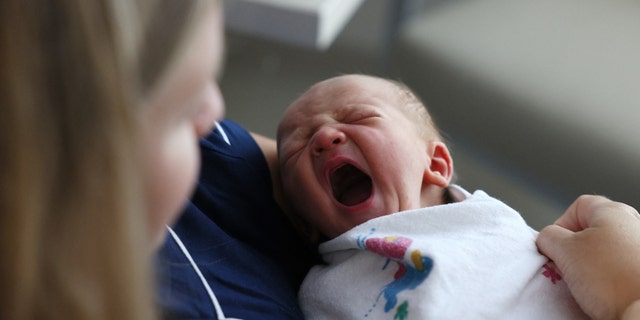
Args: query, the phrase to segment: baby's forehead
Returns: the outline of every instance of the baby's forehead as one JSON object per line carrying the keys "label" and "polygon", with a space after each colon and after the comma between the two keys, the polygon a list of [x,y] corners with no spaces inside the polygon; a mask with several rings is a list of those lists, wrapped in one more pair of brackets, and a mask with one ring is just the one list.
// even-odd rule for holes
{"label": "baby's forehead", "polygon": [[396,91],[397,87],[395,84],[388,80],[371,76],[359,75],[346,75],[329,79],[321,82],[316,85],[321,88],[325,86],[328,90],[343,91],[348,93],[367,92],[379,92],[379,90],[387,90],[391,93]]}
{"label": "baby's forehead", "polygon": [[369,76],[357,75],[347,75],[333,78],[319,82],[314,85],[291,104],[286,110],[279,126],[279,132],[285,133],[298,126],[308,124],[306,120],[313,116],[324,113],[338,117],[343,113],[347,113],[356,109],[360,106],[397,107],[402,103],[402,90],[392,82],[382,79]]}
{"label": "baby's forehead", "polygon": [[400,97],[401,91],[396,85],[386,80],[367,76],[353,75],[338,77],[323,81],[315,85],[301,97],[301,101],[309,107],[320,106],[324,109],[327,108],[338,108],[341,106],[361,103],[365,104],[372,100],[378,101],[383,101],[389,104],[395,105]]}

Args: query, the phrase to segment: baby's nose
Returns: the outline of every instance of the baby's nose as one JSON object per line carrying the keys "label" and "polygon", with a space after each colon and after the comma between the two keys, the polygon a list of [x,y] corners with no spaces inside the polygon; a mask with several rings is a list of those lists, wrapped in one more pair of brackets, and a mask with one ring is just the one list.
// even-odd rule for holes
{"label": "baby's nose", "polygon": [[335,147],[347,141],[346,135],[341,131],[335,128],[327,126],[321,128],[316,132],[314,136],[314,140],[313,151],[314,155],[320,155],[325,151],[330,150]]}

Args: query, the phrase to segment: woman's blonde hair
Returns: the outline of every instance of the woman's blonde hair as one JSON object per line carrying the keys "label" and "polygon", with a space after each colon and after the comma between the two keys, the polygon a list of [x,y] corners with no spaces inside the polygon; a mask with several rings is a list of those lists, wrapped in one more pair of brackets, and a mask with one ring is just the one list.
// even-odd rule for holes
{"label": "woman's blonde hair", "polygon": [[2,0],[0,6],[0,237],[0,319],[153,319],[156,314],[153,303],[151,257],[143,194],[137,136],[137,107],[174,59],[184,36],[193,25],[192,14],[201,11],[195,1],[177,0],[140,1],[126,0],[64,0]]}

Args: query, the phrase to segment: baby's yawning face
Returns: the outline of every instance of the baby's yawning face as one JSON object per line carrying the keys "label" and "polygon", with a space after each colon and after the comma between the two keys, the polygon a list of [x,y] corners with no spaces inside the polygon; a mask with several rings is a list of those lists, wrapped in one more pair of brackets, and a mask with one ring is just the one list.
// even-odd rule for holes
{"label": "baby's yawning face", "polygon": [[351,75],[334,78],[317,84],[287,109],[278,129],[278,149],[284,195],[294,210],[327,237],[332,238],[370,219],[391,213],[420,207],[423,178],[429,167],[428,142],[416,125],[415,119],[408,117],[405,107],[399,107],[405,100],[401,99],[398,88],[377,78]]}

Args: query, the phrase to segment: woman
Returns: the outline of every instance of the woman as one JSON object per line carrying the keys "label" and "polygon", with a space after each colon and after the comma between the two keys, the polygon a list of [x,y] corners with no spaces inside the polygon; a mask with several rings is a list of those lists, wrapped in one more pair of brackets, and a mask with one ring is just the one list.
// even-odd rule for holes
{"label": "woman", "polygon": [[221,16],[218,1],[38,1],[8,0],[0,3],[0,104],[2,108],[0,119],[0,232],[2,239],[0,319],[151,319],[155,317],[152,295],[150,259],[152,251],[164,239],[165,225],[173,221],[194,187],[198,165],[197,137],[207,133],[222,112],[222,100],[212,75],[218,71],[221,54]]}

